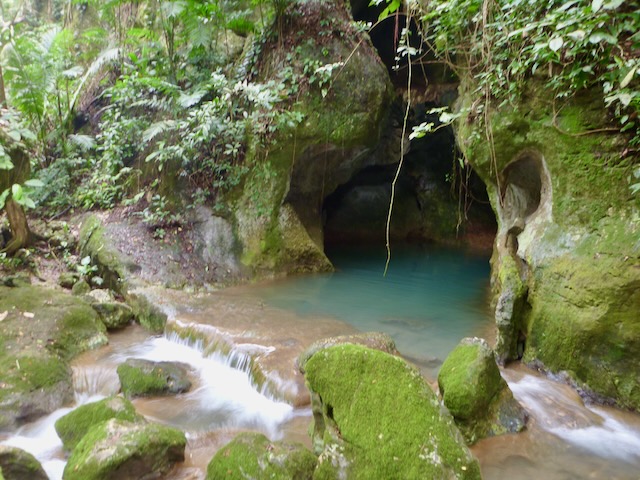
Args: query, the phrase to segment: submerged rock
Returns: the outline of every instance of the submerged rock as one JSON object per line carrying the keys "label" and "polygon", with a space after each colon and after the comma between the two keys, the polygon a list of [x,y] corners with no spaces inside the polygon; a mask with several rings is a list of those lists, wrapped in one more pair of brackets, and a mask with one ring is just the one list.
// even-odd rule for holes
{"label": "submerged rock", "polygon": [[48,477],[39,461],[31,454],[19,448],[4,445],[0,445],[0,478],[5,478],[8,480],[48,480]]}
{"label": "submerged rock", "polygon": [[240,480],[249,478],[254,479],[295,480],[311,480],[317,461],[316,456],[301,444],[296,443],[272,442],[262,434],[256,433],[242,433],[217,452],[208,465],[206,480],[215,480],[223,478]]}
{"label": "submerged rock", "polygon": [[175,362],[157,362],[141,359],[127,359],[125,363],[119,365],[117,371],[120,381],[123,393],[128,397],[163,395],[182,393],[188,391],[191,387],[191,383],[188,377],[187,370],[188,366]]}
{"label": "submerged rock", "polygon": [[0,334],[0,428],[13,428],[20,422],[32,420],[55,410],[73,399],[71,372],[67,361],[83,351],[106,344],[105,328],[90,305],[81,298],[61,292],[33,286],[13,288],[0,287],[0,315],[3,319]]}
{"label": "submerged rock", "polygon": [[305,378],[312,393],[312,406],[314,419],[313,432],[314,445],[320,456],[314,479],[347,478],[351,480],[381,478],[417,479],[450,478],[481,479],[479,465],[466,446],[450,415],[442,406],[419,372],[401,358],[358,345],[340,345],[321,350],[307,361]]}
{"label": "submerged rock", "polygon": [[86,404],[80,406],[56,421],[55,426],[56,431],[63,443],[65,449],[69,451],[73,450],[80,441],[91,428],[97,424],[113,418],[120,420],[132,422],[145,422],[144,417],[137,413],[132,403],[123,397],[117,396],[113,396],[99,401]]}
{"label": "submerged rock", "polygon": [[301,373],[305,374],[305,366],[307,362],[313,355],[322,350],[333,346],[345,344],[356,344],[388,353],[394,355],[399,354],[396,347],[395,342],[388,334],[379,332],[369,332],[367,333],[359,333],[348,335],[342,335],[319,340],[313,343],[298,357],[297,362],[298,368]]}
{"label": "submerged rock", "polygon": [[130,480],[139,480],[143,478],[155,478],[167,472],[175,462],[183,461],[186,438],[183,432],[166,426],[150,423],[133,423],[116,419],[112,419],[92,427],[77,445],[69,458],[63,474],[63,480],[103,480],[107,479]]}
{"label": "submerged rock", "polygon": [[438,375],[438,383],[445,405],[451,413],[468,443],[472,444],[483,438],[506,433],[514,433],[524,430],[528,416],[525,411],[515,399],[505,380],[502,378],[496,362],[494,352],[482,338],[466,338],[452,351],[443,364]]}

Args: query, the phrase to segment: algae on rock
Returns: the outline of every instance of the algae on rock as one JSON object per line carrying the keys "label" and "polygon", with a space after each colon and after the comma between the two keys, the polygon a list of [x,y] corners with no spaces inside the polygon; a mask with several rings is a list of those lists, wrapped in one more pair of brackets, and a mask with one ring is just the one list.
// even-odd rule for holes
{"label": "algae on rock", "polygon": [[184,433],[176,429],[153,423],[133,423],[116,419],[111,419],[91,427],[74,449],[65,467],[63,475],[64,480],[103,480],[109,478],[118,478],[118,480],[136,480],[158,476],[167,472],[175,462],[183,461],[186,442]]}
{"label": "algae on rock", "polygon": [[2,323],[0,363],[0,376],[4,385],[0,392],[0,427],[12,427],[18,422],[29,420],[54,411],[73,399],[71,372],[67,362],[81,352],[106,344],[105,326],[99,321],[96,313],[87,302],[73,295],[35,286],[25,286],[12,288],[0,287],[0,312],[8,312]]}
{"label": "algae on rock", "polygon": [[484,138],[485,125],[474,113],[474,85],[467,80],[462,84],[461,106],[468,111],[458,124],[459,144],[469,162],[486,183],[499,226],[494,246],[492,281],[497,302],[496,315],[499,321],[498,356],[505,361],[521,358],[528,362],[540,362],[553,372],[566,371],[576,383],[605,397],[613,398],[620,406],[640,409],[640,315],[640,196],[630,194],[628,179],[638,155],[621,155],[627,142],[624,134],[607,132],[607,116],[601,92],[593,90],[582,91],[560,108],[541,80],[530,79],[518,104],[490,109],[487,113],[493,140],[491,145]]}
{"label": "algae on rock", "polygon": [[515,399],[505,380],[501,377],[493,351],[484,340],[476,338],[464,338],[449,355],[439,371],[438,382],[444,404],[453,416],[466,440],[470,445],[483,438],[508,433],[514,433],[524,430],[528,415]]}
{"label": "algae on rock", "polygon": [[109,419],[114,418],[125,421],[134,422],[145,422],[144,417],[136,412],[135,408],[131,402],[119,396],[113,396],[102,400],[82,405],[78,407],[59,419],[55,423],[55,428],[56,432],[62,441],[65,450],[72,451],[89,430],[94,426]]}
{"label": "algae on rock", "polygon": [[48,476],[39,461],[31,454],[19,448],[10,446],[0,445],[0,478],[4,477],[8,480],[48,480]]}
{"label": "algae on rock", "polygon": [[118,366],[117,371],[123,394],[129,398],[133,397],[176,394],[188,391],[192,387],[187,375],[187,365],[176,362],[156,362],[142,359],[130,358]]}
{"label": "algae on rock", "polygon": [[351,479],[392,478],[420,479],[425,478],[481,479],[479,465],[467,448],[449,413],[443,407],[417,370],[398,357],[359,345],[345,344],[320,350],[307,361],[305,377],[311,393],[314,419],[313,441],[320,456],[314,479],[347,478]]}
{"label": "algae on rock", "polygon": [[206,480],[216,480],[222,478],[242,480],[247,478],[258,479],[287,480],[311,480],[317,461],[316,456],[301,444],[296,443],[272,442],[262,434],[245,432],[238,435],[232,441],[217,452],[208,465]]}

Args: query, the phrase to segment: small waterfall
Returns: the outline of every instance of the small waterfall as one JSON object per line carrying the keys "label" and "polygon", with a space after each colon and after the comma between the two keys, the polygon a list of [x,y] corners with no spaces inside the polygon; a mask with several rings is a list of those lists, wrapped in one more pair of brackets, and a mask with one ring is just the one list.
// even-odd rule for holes
{"label": "small waterfall", "polygon": [[176,397],[164,397],[160,399],[137,399],[136,406],[141,407],[142,413],[159,421],[190,431],[200,431],[221,428],[242,428],[259,430],[273,438],[281,436],[280,425],[291,418],[293,410],[291,405],[277,400],[266,388],[263,374],[256,366],[252,356],[236,349],[206,353],[209,348],[203,339],[182,338],[174,331],[162,337],[154,337],[116,353],[111,358],[116,364],[132,357],[155,361],[171,361],[180,362],[188,365],[195,380],[192,390]]}
{"label": "small waterfall", "polygon": [[640,423],[637,419],[631,424],[621,419],[625,412],[593,406],[585,406],[579,396],[568,386],[548,379],[532,375],[525,375],[518,379],[509,381],[509,385],[515,396],[533,416],[540,427],[564,440],[568,443],[592,455],[633,464],[640,462]]}

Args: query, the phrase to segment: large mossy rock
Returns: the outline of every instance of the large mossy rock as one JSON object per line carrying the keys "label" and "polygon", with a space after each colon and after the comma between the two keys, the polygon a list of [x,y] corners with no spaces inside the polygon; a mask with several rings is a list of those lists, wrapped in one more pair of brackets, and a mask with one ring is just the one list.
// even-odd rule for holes
{"label": "large mossy rock", "polygon": [[167,472],[175,462],[183,461],[186,442],[184,433],[176,429],[153,423],[134,423],[112,419],[92,427],[77,445],[69,458],[63,474],[63,480],[138,480],[142,478],[155,478]]}
{"label": "large mossy rock", "polygon": [[71,372],[67,362],[77,354],[107,343],[106,331],[97,314],[85,300],[67,293],[31,286],[12,288],[0,287],[0,314],[2,318],[0,339],[0,427],[13,427],[18,423],[31,420],[61,407],[73,399]]}
{"label": "large mossy rock", "polygon": [[345,478],[352,480],[379,478],[417,479],[450,478],[481,479],[479,465],[467,448],[449,413],[445,410],[418,371],[399,357],[358,345],[340,345],[321,350],[307,361],[305,378],[312,393],[312,405],[314,418],[313,435],[314,445],[320,454],[319,463],[314,476],[315,480]]}
{"label": "large mossy rock", "polygon": [[188,391],[191,387],[191,381],[188,379],[187,366],[174,362],[157,362],[141,359],[127,359],[124,363],[118,366],[117,371],[120,381],[123,394],[129,398],[143,396],[168,395],[182,393]]}
{"label": "large mossy rock", "polygon": [[453,416],[457,425],[470,445],[485,437],[522,431],[526,427],[527,414],[514,397],[506,382],[502,377],[498,368],[493,351],[484,340],[476,338],[466,338],[450,353],[439,371],[438,382],[444,404]]}
{"label": "large mossy rock", "polygon": [[639,161],[637,153],[625,151],[628,140],[624,135],[611,133],[601,91],[584,91],[559,108],[543,81],[531,78],[518,105],[491,109],[488,113],[493,141],[492,146],[484,138],[485,125],[473,111],[475,84],[463,83],[461,101],[470,113],[459,122],[458,139],[467,159],[485,182],[499,224],[491,267],[499,335],[496,349],[501,362],[523,357],[526,362],[539,362],[552,371],[566,371],[577,384],[600,395],[613,398],[622,406],[640,409],[640,241],[640,195],[631,194],[629,187],[630,174]]}
{"label": "large mossy rock", "polygon": [[4,475],[5,480],[48,480],[48,477],[39,461],[31,454],[19,448],[4,445],[0,445],[0,479]]}
{"label": "large mossy rock", "polygon": [[243,480],[248,478],[255,479],[290,480],[311,480],[318,460],[315,455],[301,444],[280,442],[272,442],[262,434],[256,433],[242,433],[224,447],[217,452],[210,462],[207,469],[206,480],[232,479]]}
{"label": "large mossy rock", "polygon": [[56,421],[55,426],[55,430],[62,441],[65,449],[71,452],[90,429],[97,424],[113,418],[120,420],[132,422],[145,422],[144,417],[138,414],[131,402],[119,396],[113,396],[99,401],[86,404],[80,406]]}
{"label": "large mossy rock", "polygon": [[[288,109],[302,116],[302,122],[294,128],[281,128],[267,146],[261,143],[262,133],[257,131],[250,139],[246,162],[250,171],[239,192],[230,195],[229,201],[233,206],[237,235],[242,245],[242,263],[259,272],[296,272],[327,270],[332,267],[323,252],[322,201],[340,185],[345,183],[358,171],[377,162],[390,162],[371,155],[377,146],[388,115],[392,91],[386,68],[380,60],[368,37],[356,30],[347,4],[337,1],[310,0],[292,3],[283,16],[279,40],[274,38],[271,44],[261,46],[258,79],[262,81],[282,81],[282,73],[288,70],[304,91]],[[310,65],[327,65],[336,64],[329,84],[322,88],[308,81]]]}
{"label": "large mossy rock", "polygon": [[394,355],[399,355],[395,342],[388,334],[380,332],[368,332],[366,333],[360,333],[330,337],[319,340],[313,343],[300,354],[296,361],[299,371],[304,374],[307,361],[314,355],[322,350],[333,346],[347,344],[355,344],[362,345],[369,348],[379,350]]}

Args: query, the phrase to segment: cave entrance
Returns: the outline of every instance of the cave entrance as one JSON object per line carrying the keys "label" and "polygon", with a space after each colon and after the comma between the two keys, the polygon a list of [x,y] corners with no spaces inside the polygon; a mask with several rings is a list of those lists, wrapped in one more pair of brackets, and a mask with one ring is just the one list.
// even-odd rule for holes
{"label": "cave entrance", "polygon": [[[448,125],[427,136],[407,142],[403,166],[397,181],[390,232],[392,241],[423,243],[432,242],[448,244],[463,244],[487,250],[491,249],[496,230],[496,221],[488,199],[485,186],[476,174],[466,167],[460,167],[453,129]],[[387,150],[388,162],[367,167],[355,173],[348,182],[341,185],[331,194],[325,198],[323,205],[323,226],[325,246],[335,246],[341,244],[384,244],[386,225],[392,185],[398,166],[400,135],[389,135],[387,142],[379,147]],[[423,103],[412,109],[411,122],[417,124],[427,121],[438,122],[437,114],[428,113],[435,104]],[[397,108],[395,115],[400,118],[392,119],[392,124],[401,124],[401,109]]]}

